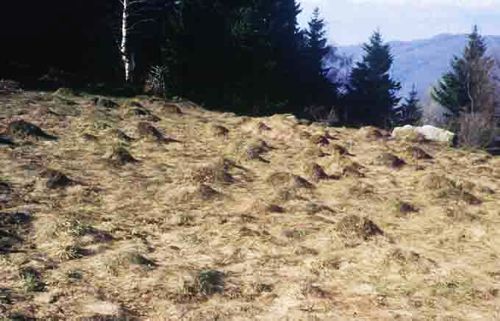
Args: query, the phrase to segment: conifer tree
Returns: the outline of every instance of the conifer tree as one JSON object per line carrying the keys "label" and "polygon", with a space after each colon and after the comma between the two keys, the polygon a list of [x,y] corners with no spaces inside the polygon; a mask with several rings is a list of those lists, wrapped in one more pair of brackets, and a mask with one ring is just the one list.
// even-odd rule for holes
{"label": "conifer tree", "polygon": [[406,117],[408,123],[413,125],[417,125],[420,121],[423,115],[422,108],[420,105],[420,101],[418,97],[418,93],[415,86],[413,86],[411,92],[410,90],[409,96],[405,100],[403,107],[405,111]]}
{"label": "conifer tree", "polygon": [[335,85],[331,83],[327,76],[329,72],[330,68],[326,68],[324,62],[326,57],[332,54],[333,48],[327,44],[325,25],[324,21],[320,16],[319,8],[316,8],[310,21],[309,20],[308,28],[305,33],[305,45],[303,58],[304,70],[301,76],[304,80],[304,85],[302,89],[306,99],[305,103],[315,105],[332,104],[335,97],[336,91]]}
{"label": "conifer tree", "polygon": [[256,55],[261,59],[261,66],[266,68],[261,75],[255,74],[253,81],[266,86],[260,95],[262,99],[256,103],[264,106],[264,113],[269,113],[289,111],[294,111],[292,106],[297,98],[297,94],[299,90],[300,69],[298,67],[299,51],[299,40],[300,34],[298,26],[297,17],[300,12],[300,7],[296,0],[277,0],[273,1],[263,0],[255,0],[253,7],[256,15],[254,21],[258,35]]}
{"label": "conifer tree", "polygon": [[175,88],[175,94],[188,97],[207,106],[221,106],[232,107],[236,112],[257,113],[293,112],[292,106],[300,95],[298,81],[301,75],[298,66],[299,31],[297,21],[297,16],[300,10],[296,0],[278,0],[274,1],[262,0],[181,0],[178,5],[178,11],[169,27],[165,50],[164,60]]}
{"label": "conifer tree", "polygon": [[415,85],[414,85],[408,96],[405,100],[401,107],[395,110],[393,123],[397,126],[408,125],[418,125],[422,117],[422,110]]}
{"label": "conifer tree", "polygon": [[461,57],[454,57],[451,63],[451,71],[444,74],[438,85],[433,89],[432,98],[449,111],[449,117],[456,118],[462,113],[470,113],[483,112],[492,113],[494,108],[494,87],[491,78],[491,74],[493,66],[493,60],[486,55],[487,47],[484,38],[479,34],[477,26],[474,26],[472,33],[469,36],[469,41]]}
{"label": "conifer tree", "polygon": [[310,66],[314,72],[318,76],[324,76],[326,71],[323,65],[323,60],[325,56],[329,53],[330,49],[327,45],[327,41],[325,37],[326,32],[324,20],[320,18],[319,8],[315,8],[313,15],[311,19],[308,24],[309,28],[306,32],[308,58]]}
{"label": "conifer tree", "polygon": [[399,83],[391,78],[389,72],[393,62],[393,58],[390,52],[390,46],[384,43],[381,34],[377,31],[371,37],[368,43],[363,46],[365,54],[361,61],[356,64],[351,73],[346,100],[347,104],[346,111],[348,122],[359,125],[372,125],[382,127],[388,126],[392,111],[395,105],[399,102],[400,98],[397,97],[397,93],[401,87]]}
{"label": "conifer tree", "polygon": [[480,148],[487,147],[493,139],[495,131],[494,114],[498,101],[495,95],[496,86],[492,76],[494,62],[492,58],[486,55],[487,47],[484,39],[479,33],[475,25],[461,57],[454,57],[451,66],[451,71],[445,74],[438,85],[433,91],[432,96],[435,100],[449,111],[450,126],[458,133],[458,140],[461,145]]}

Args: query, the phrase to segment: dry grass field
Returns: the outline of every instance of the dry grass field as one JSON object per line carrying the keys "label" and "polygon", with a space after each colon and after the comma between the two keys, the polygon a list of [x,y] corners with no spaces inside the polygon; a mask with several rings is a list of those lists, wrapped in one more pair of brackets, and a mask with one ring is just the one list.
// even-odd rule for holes
{"label": "dry grass field", "polygon": [[263,118],[238,117],[232,114],[211,112],[187,102],[165,102],[146,97],[124,100],[75,96],[68,89],[53,93],[26,92],[0,96],[0,159],[0,320],[438,320],[500,320],[500,159],[480,152],[466,151],[419,140],[393,141],[385,131],[369,127],[358,130],[309,124],[286,115]]}

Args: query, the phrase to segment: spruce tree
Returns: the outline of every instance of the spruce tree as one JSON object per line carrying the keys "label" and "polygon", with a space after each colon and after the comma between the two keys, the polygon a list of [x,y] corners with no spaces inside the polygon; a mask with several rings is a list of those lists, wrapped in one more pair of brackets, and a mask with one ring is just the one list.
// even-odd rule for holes
{"label": "spruce tree", "polygon": [[327,40],[325,37],[326,32],[324,20],[320,18],[319,8],[315,8],[313,15],[311,19],[308,24],[309,28],[306,32],[307,49],[306,47],[310,67],[316,77],[323,77],[326,75],[327,69],[324,68],[323,61],[324,57],[330,52],[330,48],[327,44]]}
{"label": "spruce tree", "polygon": [[491,112],[494,107],[493,96],[494,88],[490,76],[493,66],[493,60],[486,55],[487,47],[484,38],[479,34],[477,26],[474,26],[472,33],[469,36],[469,40],[461,57],[454,57],[451,63],[451,71],[444,74],[438,85],[433,90],[432,95],[433,99],[448,110],[451,117],[456,118],[462,113]]}
{"label": "spruce tree", "polygon": [[351,73],[346,100],[346,112],[348,122],[358,125],[372,125],[382,127],[388,127],[393,107],[401,100],[397,97],[397,93],[401,87],[399,83],[391,78],[389,72],[393,62],[393,58],[390,52],[390,46],[384,43],[381,34],[377,31],[371,37],[368,43],[363,46],[365,54],[361,61],[356,64]]}
{"label": "spruce tree", "polygon": [[297,98],[301,96],[299,83],[300,76],[298,49],[300,45],[300,33],[297,22],[297,16],[300,10],[296,0],[278,0],[274,1],[262,0],[182,0],[176,5],[177,13],[169,23],[164,50],[164,61],[168,68],[175,94],[185,96],[207,106],[228,107],[237,112],[263,114],[282,112],[294,112]]}
{"label": "spruce tree", "polygon": [[231,16],[231,5],[225,5],[227,1],[217,0],[183,0],[176,3],[172,16],[168,19],[166,40],[164,44],[164,63],[169,70],[171,85],[174,89],[174,94],[179,96],[188,97],[198,103],[210,106],[223,106],[225,93],[231,90],[226,90],[225,86],[232,81],[229,74],[234,67],[232,58],[232,39],[229,31],[228,22]]}
{"label": "spruce tree", "polygon": [[[297,94],[300,89],[298,85],[300,77],[300,69],[298,69],[299,30],[298,26],[297,17],[300,12],[300,7],[296,0],[277,0],[273,1],[263,0],[256,0],[257,24],[260,39],[257,43],[260,48],[257,52],[257,56],[261,56],[262,64],[266,69],[264,72],[264,78],[266,87],[261,95],[262,99],[256,103],[260,105],[260,113],[293,112],[297,111],[293,107],[297,98]],[[255,75],[254,81],[258,83],[263,81],[261,75]]]}
{"label": "spruce tree", "polygon": [[401,107],[395,110],[394,119],[394,125],[398,126],[407,125],[418,125],[422,117],[422,109],[420,105],[420,101],[418,97],[418,93],[414,85],[408,96],[405,100]]}
{"label": "spruce tree", "polygon": [[305,104],[310,105],[331,105],[334,100],[336,92],[335,84],[331,83],[327,76],[330,69],[325,67],[324,60],[334,50],[327,43],[325,25],[324,21],[320,16],[319,8],[316,8],[311,19],[308,24],[308,28],[305,32],[305,45],[303,59],[303,63],[304,69],[301,75],[304,85],[302,89],[305,100]]}
{"label": "spruce tree", "polygon": [[415,87],[413,85],[412,89],[409,94],[409,97],[406,98],[403,107],[405,111],[406,117],[408,123],[413,125],[417,125],[420,121],[423,115],[422,108],[420,105],[420,101],[418,97],[418,93]]}

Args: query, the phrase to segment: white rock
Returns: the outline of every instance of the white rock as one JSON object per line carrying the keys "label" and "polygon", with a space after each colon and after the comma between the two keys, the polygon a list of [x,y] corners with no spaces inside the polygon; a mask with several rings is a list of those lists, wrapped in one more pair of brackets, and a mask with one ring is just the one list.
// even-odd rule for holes
{"label": "white rock", "polygon": [[454,133],[443,129],[428,125],[424,125],[426,126],[416,128],[416,131],[421,134],[427,139],[433,141],[443,142],[451,144],[453,143],[455,137]]}
{"label": "white rock", "polygon": [[397,127],[393,129],[392,136],[394,138],[403,138],[407,137],[415,132],[416,127],[410,125],[406,125],[402,127]]}
{"label": "white rock", "polygon": [[416,127],[409,125],[401,127],[397,127],[393,130],[392,137],[397,138],[403,138],[407,137],[413,133],[421,134],[425,139],[432,141],[446,143],[452,145],[454,141],[455,135],[454,133],[434,126],[427,125],[420,127]]}

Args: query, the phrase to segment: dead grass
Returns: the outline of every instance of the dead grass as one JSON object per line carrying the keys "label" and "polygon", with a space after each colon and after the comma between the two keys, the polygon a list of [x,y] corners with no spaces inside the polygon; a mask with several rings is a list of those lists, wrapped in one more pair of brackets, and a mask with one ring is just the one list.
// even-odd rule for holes
{"label": "dead grass", "polygon": [[47,180],[46,184],[47,188],[54,189],[61,188],[65,188],[67,187],[75,184],[75,182],[66,175],[63,173],[59,171],[51,169],[48,170],[44,172],[44,176],[46,176]]}
{"label": "dead grass", "polygon": [[319,165],[315,163],[313,163],[304,166],[304,172],[306,176],[310,178],[313,182],[318,182],[322,180],[337,179],[339,179],[339,176],[331,175],[327,174],[324,169],[324,168]]}
{"label": "dead grass", "polygon": [[212,130],[214,135],[220,137],[227,137],[229,133],[229,131],[226,127],[219,125],[212,124],[211,126],[211,130]]}
{"label": "dead grass", "polygon": [[373,141],[380,140],[384,138],[389,136],[387,133],[380,129],[374,127],[368,126],[360,129],[357,133],[358,137],[365,140],[369,141]]}
{"label": "dead grass", "polygon": [[16,120],[9,123],[6,132],[8,135],[16,139],[24,140],[27,139],[35,139],[54,140],[58,139],[54,136],[50,135],[44,131],[38,126],[21,119],[22,120]]}
{"label": "dead grass", "polygon": [[114,148],[109,158],[110,163],[116,166],[123,166],[127,164],[131,164],[136,163],[139,161],[134,157],[131,154],[125,147],[120,146],[115,148]]}
{"label": "dead grass", "polygon": [[139,122],[137,128],[137,129],[139,136],[146,138],[152,139],[158,142],[170,142],[173,140],[168,138],[160,131],[160,130],[151,124],[147,122]]}
{"label": "dead grass", "polygon": [[278,172],[273,174],[268,177],[267,182],[271,185],[276,188],[281,188],[300,189],[300,188],[311,189],[315,186],[309,182],[305,179],[299,176],[290,173],[282,172]]}
{"label": "dead grass", "polygon": [[421,148],[417,146],[409,146],[406,150],[406,154],[416,160],[429,160],[433,158],[433,157],[424,150]]}
{"label": "dead grass", "polygon": [[407,164],[406,163],[405,161],[393,154],[385,152],[377,156],[375,160],[374,161],[374,165],[382,166],[386,166],[388,167],[397,169],[402,167]]}
{"label": "dead grass", "polygon": [[237,165],[230,161],[226,159],[220,159],[212,164],[195,169],[191,175],[192,180],[198,183],[213,184],[217,183],[222,184],[230,184],[236,180],[230,172],[231,168],[237,167]]}
{"label": "dead grass", "polygon": [[383,231],[372,221],[365,217],[362,218],[358,216],[354,215],[348,215],[341,219],[337,225],[336,229],[343,236],[349,239],[354,237],[355,238],[360,238],[366,241],[367,240],[378,235],[384,235]]}
{"label": "dead grass", "polygon": [[455,181],[450,179],[445,176],[440,175],[435,173],[430,173],[422,179],[422,186],[435,197],[441,199],[461,201],[466,203],[469,205],[480,205],[483,201],[469,191],[474,189],[474,185],[468,181]]}
{"label": "dead grass", "polygon": [[[143,97],[128,100],[104,97],[89,102],[90,97],[60,92],[72,105],[47,93],[16,92],[0,97],[0,127],[4,133],[13,121],[20,119],[59,139],[47,140],[15,133],[16,146],[0,144],[0,319],[85,320],[498,320],[500,316],[500,271],[498,263],[500,236],[500,159],[479,153],[453,149],[423,141],[390,140],[386,132],[376,128],[353,129],[327,128],[313,123],[306,126],[288,114],[259,119],[207,111],[188,102],[164,102]],[[165,145],[163,138],[173,138],[179,143]],[[397,167],[398,159],[408,164]]]}

